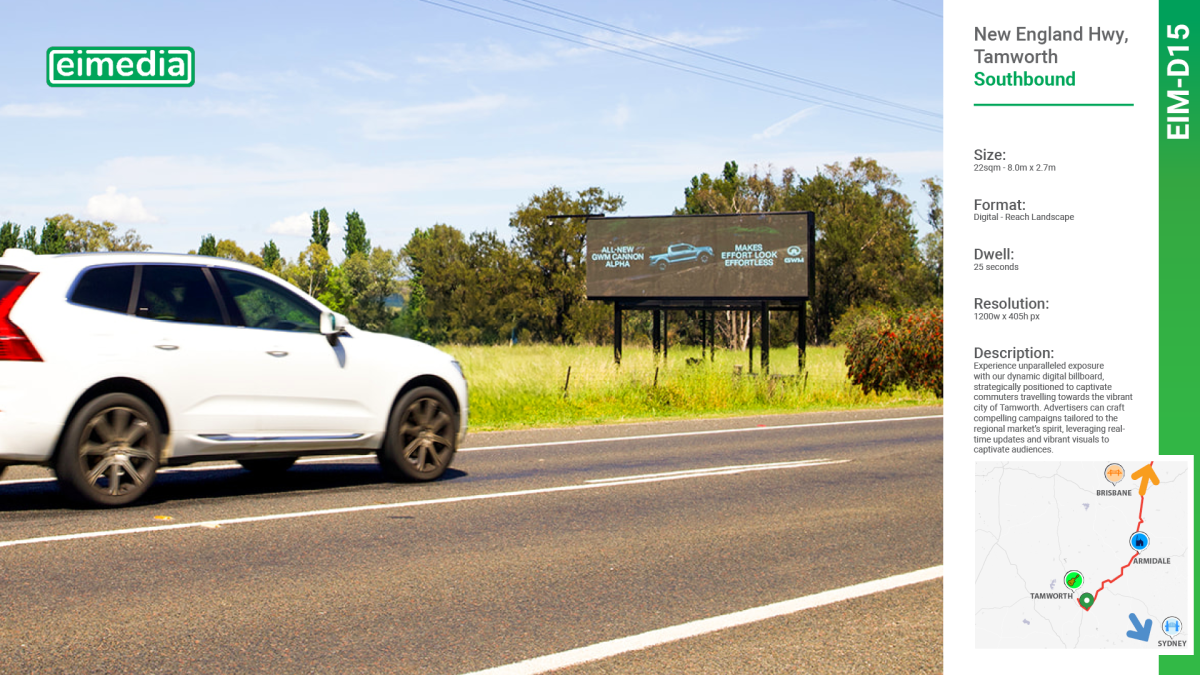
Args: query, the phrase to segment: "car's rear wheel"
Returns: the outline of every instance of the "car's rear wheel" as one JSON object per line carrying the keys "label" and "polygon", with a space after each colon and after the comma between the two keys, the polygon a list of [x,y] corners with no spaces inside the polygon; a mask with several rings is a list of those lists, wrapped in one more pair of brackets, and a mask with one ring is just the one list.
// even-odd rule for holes
{"label": "car's rear wheel", "polygon": [[441,476],[449,466],[456,450],[457,423],[453,407],[443,393],[433,387],[419,387],[405,394],[393,408],[383,448],[378,453],[381,468],[390,478],[418,481],[434,480]]}
{"label": "car's rear wheel", "polygon": [[244,468],[252,473],[264,475],[276,475],[284,473],[294,465],[297,458],[293,457],[284,457],[280,458],[251,458],[238,460],[238,463]]}
{"label": "car's rear wheel", "polygon": [[60,487],[67,496],[77,502],[92,506],[108,507],[126,505],[143,496],[153,482],[159,465],[162,440],[159,420],[151,408],[138,397],[124,393],[109,393],[96,398],[84,405],[68,423],[56,459],[55,467]]}

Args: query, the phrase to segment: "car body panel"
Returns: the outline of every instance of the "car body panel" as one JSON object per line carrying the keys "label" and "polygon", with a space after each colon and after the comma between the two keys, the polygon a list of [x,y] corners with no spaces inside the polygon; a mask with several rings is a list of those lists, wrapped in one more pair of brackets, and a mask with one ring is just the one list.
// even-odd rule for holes
{"label": "car body panel", "polygon": [[276,282],[323,312],[330,310],[281,280],[247,265],[221,259],[167,254],[114,253],[51,256],[5,255],[0,263],[39,273],[9,314],[38,350],[43,362],[0,362],[0,462],[49,463],[69,414],[87,391],[99,383],[121,378],[143,383],[163,401],[169,428],[163,461],[186,462],[209,456],[300,453],[344,449],[370,450],[381,446],[392,408],[402,389],[418,377],[437,378],[453,391],[458,407],[458,438],[467,432],[467,384],[449,355],[427,345],[393,336],[372,333],[350,326],[333,340],[324,334],[158,320],[68,303],[68,293],[84,269],[109,264],[163,264],[219,267],[250,273]]}

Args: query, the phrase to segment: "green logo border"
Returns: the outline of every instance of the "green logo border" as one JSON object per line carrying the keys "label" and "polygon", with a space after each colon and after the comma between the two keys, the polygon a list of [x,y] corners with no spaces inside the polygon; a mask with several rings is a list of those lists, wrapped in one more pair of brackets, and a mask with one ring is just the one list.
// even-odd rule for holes
{"label": "green logo border", "polygon": [[[48,86],[56,88],[83,87],[192,87],[196,80],[196,64],[195,51],[192,47],[174,46],[143,46],[139,47],[119,46],[53,46],[46,49],[46,82]],[[54,80],[54,55],[66,52],[88,52],[92,50],[116,51],[127,50],[136,50],[146,52],[162,49],[168,53],[187,53],[190,70],[190,78],[185,82],[177,79],[149,79],[111,80]]]}

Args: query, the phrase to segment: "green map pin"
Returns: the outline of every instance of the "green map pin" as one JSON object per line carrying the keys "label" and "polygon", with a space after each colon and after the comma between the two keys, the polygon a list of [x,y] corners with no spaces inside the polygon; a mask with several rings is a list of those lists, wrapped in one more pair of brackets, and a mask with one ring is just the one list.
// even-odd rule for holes
{"label": "green map pin", "polygon": [[1078,602],[1082,608],[1089,611],[1094,602],[1094,598],[1093,594],[1089,593],[1084,593],[1078,598]]}

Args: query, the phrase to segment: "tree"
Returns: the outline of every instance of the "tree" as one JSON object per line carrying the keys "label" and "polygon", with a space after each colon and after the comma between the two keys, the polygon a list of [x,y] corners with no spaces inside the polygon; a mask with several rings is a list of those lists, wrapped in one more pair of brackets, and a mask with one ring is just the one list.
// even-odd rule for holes
{"label": "tree", "polygon": [[61,214],[47,219],[47,222],[52,222],[63,234],[68,252],[118,251],[142,251],[149,250],[150,246],[143,243],[139,235],[132,229],[120,234],[117,225],[109,221],[98,223],[86,220],[78,220],[70,214]]}
{"label": "tree", "polygon": [[211,256],[216,257],[218,254],[217,243],[214,235],[208,234],[203,237],[199,248],[197,252],[198,255]]}
{"label": "tree", "polygon": [[46,219],[36,251],[39,254],[60,254],[69,252],[64,232],[50,219]]}
{"label": "tree", "polygon": [[329,216],[326,208],[321,209],[313,212],[311,219],[312,225],[312,232],[310,240],[310,244],[316,244],[327,250],[330,239],[329,226]]}
{"label": "tree", "polygon": [[935,278],[937,296],[941,296],[943,292],[943,279],[944,275],[943,252],[942,184],[939,178],[933,177],[922,180],[922,187],[930,199],[930,205],[926,220],[933,229],[922,238],[922,257],[925,264]]}
{"label": "tree", "polygon": [[396,323],[398,334],[416,340],[426,342],[430,341],[430,334],[428,318],[425,314],[427,304],[424,290],[419,275],[409,280],[410,291],[408,300]]}
{"label": "tree", "polygon": [[260,254],[262,261],[262,267],[269,271],[273,271],[277,262],[281,260],[281,255],[277,246],[273,240],[269,240],[262,248]]}
{"label": "tree", "polygon": [[22,236],[16,247],[30,251],[37,252],[38,247],[37,240],[37,230],[35,226],[30,226]]}
{"label": "tree", "polygon": [[17,248],[20,240],[20,226],[7,220],[0,227],[0,256],[9,248]]}
{"label": "tree", "polygon": [[800,179],[779,203],[784,210],[812,210],[816,214],[817,243],[815,256],[816,288],[810,298],[812,337],[821,342],[828,340],[834,323],[847,309],[874,302],[893,307],[921,305],[934,296],[935,289],[932,277],[919,258],[915,227],[911,221],[912,205],[897,189],[899,178],[874,160],[858,157],[845,168],[836,163],[827,166],[810,179]]}
{"label": "tree", "polygon": [[370,240],[366,236],[366,224],[356,210],[347,213],[344,234],[344,252],[347,260],[355,253],[370,254],[371,246]]}
{"label": "tree", "polygon": [[313,243],[298,256],[296,262],[287,266],[284,270],[284,278],[313,297],[318,297],[326,290],[327,280],[333,266],[327,250],[319,244]]}
{"label": "tree", "polygon": [[[623,196],[606,194],[600,187],[587,188],[573,196],[557,185],[520,206],[511,216],[510,225],[517,233],[515,243],[519,251],[533,265],[529,269],[530,290],[538,305],[528,327],[536,339],[572,343],[589,333],[604,312],[604,304],[584,301],[586,268],[584,256],[587,220],[577,215],[615,212],[624,206]],[[550,218],[550,216],[573,215],[577,217]]]}

